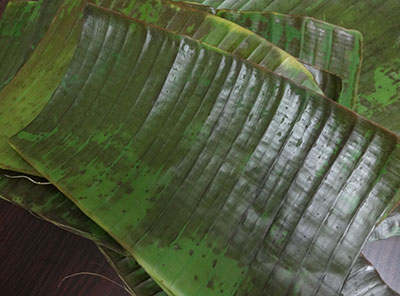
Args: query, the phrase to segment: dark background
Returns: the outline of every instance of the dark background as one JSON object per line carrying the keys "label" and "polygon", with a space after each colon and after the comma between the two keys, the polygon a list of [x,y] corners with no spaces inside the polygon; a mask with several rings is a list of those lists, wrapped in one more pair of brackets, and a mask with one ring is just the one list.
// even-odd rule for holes
{"label": "dark background", "polygon": [[[127,292],[119,286],[101,278],[88,275],[81,275],[66,279],[60,284],[63,278],[78,272],[88,272],[99,273],[110,279],[122,284],[118,277],[100,252],[92,242],[69,233],[47,222],[41,220],[33,216],[28,212],[1,200],[0,202],[0,296],[127,296]],[[388,240],[371,243],[365,248],[364,253],[369,260],[375,264],[383,277],[392,287],[400,292],[400,238],[393,238]]]}
{"label": "dark background", "polygon": [[130,296],[123,289],[99,277],[82,275],[66,279],[57,290],[58,286],[64,277],[82,271],[98,273],[122,284],[112,268],[97,248],[94,243],[59,228],[48,222],[39,219],[33,216],[29,212],[1,200],[0,202],[0,296],[109,296]]}

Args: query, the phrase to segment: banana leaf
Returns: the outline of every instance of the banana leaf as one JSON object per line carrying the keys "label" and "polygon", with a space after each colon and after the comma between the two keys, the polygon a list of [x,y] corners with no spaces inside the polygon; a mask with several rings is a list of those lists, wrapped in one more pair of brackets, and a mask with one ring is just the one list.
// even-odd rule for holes
{"label": "banana leaf", "polygon": [[217,12],[217,10],[213,7],[206,5],[197,3],[195,2],[185,1],[183,2],[179,2],[179,5],[182,5],[187,6],[193,8],[197,10],[199,10],[212,14],[216,14]]}
{"label": "banana leaf", "polygon": [[[365,35],[363,53],[364,66],[362,70],[357,102],[354,108],[358,113],[400,134],[400,112],[400,80],[398,74],[400,67],[400,61],[397,50],[400,45],[399,39],[392,34],[393,30],[400,29],[400,20],[397,16],[400,12],[400,6],[394,1],[385,2],[385,5],[378,5],[372,0],[357,2],[354,6],[350,2],[338,1],[334,2],[322,0],[317,3],[310,1],[300,1],[292,0],[288,1],[255,0],[251,1],[206,1],[209,5],[220,8],[227,9],[252,10],[271,10],[283,13],[291,13],[316,17],[327,21],[358,30]],[[399,223],[397,215],[394,215],[376,231],[381,233],[372,239],[381,239],[398,235],[397,227]],[[242,12],[246,14],[258,14],[251,12]],[[379,23],[384,25],[375,25]]]}
{"label": "banana leaf", "polygon": [[[83,18],[82,9],[88,1],[66,0],[60,8],[50,28],[30,59],[25,64],[16,77],[0,93],[0,168],[12,170],[34,175],[39,174],[16,154],[7,144],[7,138],[15,134],[33,120],[48,102],[52,94],[61,81],[74,52],[79,39]],[[241,57],[246,58],[267,68],[300,84],[322,93],[308,70],[293,57],[261,37],[231,22],[215,16],[183,6],[179,6],[158,0],[129,2],[119,0],[111,1],[97,1],[101,4],[127,14],[134,15],[140,19],[191,36]]]}
{"label": "banana leaf", "polygon": [[342,26],[360,31],[363,36],[363,65],[361,69],[358,93],[358,102],[355,109],[358,113],[400,134],[400,81],[399,77],[400,61],[399,55],[400,41],[397,33],[400,29],[400,7],[397,0],[391,0],[380,2],[373,0],[355,1],[335,0],[337,1],[323,0],[319,1],[309,0],[302,1],[296,0],[283,1],[265,0],[196,0],[192,2],[203,3],[221,9],[275,11],[281,13],[309,16]]}
{"label": "banana leaf", "polygon": [[[166,295],[162,290],[140,266],[132,257],[126,255],[119,245],[114,241],[110,237],[79,210],[75,205],[59,192],[52,185],[38,185],[30,181],[26,178],[13,179],[5,176],[14,174],[11,172],[1,171],[0,180],[0,197],[30,211],[35,215],[60,227],[66,230],[92,240],[99,244],[98,247],[104,255],[128,288],[132,291],[132,295],[142,296],[155,295],[159,296]],[[390,291],[377,274],[374,275],[375,269],[360,254],[361,258],[357,262],[345,284],[342,294],[351,296],[360,295],[371,295],[366,293],[371,287],[377,287],[379,282],[380,291]],[[35,178],[35,181],[44,183],[47,180]],[[355,294],[353,290],[361,291],[365,294]],[[374,295],[387,295],[377,293],[377,288],[375,288]]]}
{"label": "banana leaf", "polygon": [[[373,266],[363,255],[360,255],[349,276],[340,295],[345,296],[398,296],[399,294],[386,285]],[[111,251],[99,246],[100,251],[104,254],[110,264],[115,270],[127,287],[129,287],[133,295],[144,296],[156,295],[157,296],[166,295],[166,293],[157,289],[155,282],[146,276],[141,272],[143,271],[133,258],[124,256],[118,253]]]}
{"label": "banana leaf", "polygon": [[[20,37],[26,37],[30,39],[31,34],[23,34],[28,30],[32,29],[32,25],[38,17],[38,12],[40,9],[40,3],[35,1],[23,2],[15,2],[13,1],[8,3],[7,8],[4,14],[0,20],[0,70],[1,68],[0,77],[0,89],[11,80],[18,69],[21,63],[20,59],[23,59],[25,54],[24,49],[25,43],[28,43],[29,49],[31,49],[31,40],[27,41]],[[18,54],[20,50],[21,54]]]}
{"label": "banana leaf", "polygon": [[124,283],[126,287],[130,290],[132,295],[141,296],[165,296],[167,295],[160,287],[144,270],[132,257],[121,255],[121,254],[108,249],[101,246],[98,246],[99,249],[116,272]]}
{"label": "banana leaf", "polygon": [[[314,79],[322,90],[325,95],[333,100],[337,100],[340,94],[342,87],[342,81],[339,77],[320,68],[307,63],[302,64],[310,71],[314,78]],[[218,16],[228,19],[238,24],[238,16],[230,19],[230,16],[235,12],[231,11],[222,11],[218,12],[215,8],[208,6],[191,2],[180,2],[180,5],[184,4],[185,5],[214,14],[218,14]],[[262,33],[256,29],[252,26],[250,27],[243,24],[239,23],[242,26],[247,28],[256,33]],[[268,38],[269,37],[262,34],[260,34],[268,40],[275,44],[279,46],[282,44],[277,44],[274,39]],[[278,33],[282,32],[282,28],[278,27],[274,27],[271,31]],[[302,39],[303,43],[304,41],[306,47],[309,46],[307,37]],[[326,23],[325,22],[325,26],[329,27],[333,31],[334,27]],[[344,28],[337,28],[335,29],[342,31]],[[287,48],[285,51],[290,52]],[[295,56],[295,53],[290,53]],[[256,11],[254,14],[258,14]],[[293,16],[287,16],[290,18]],[[347,34],[350,32],[346,32]],[[283,48],[282,46],[279,47]]]}
{"label": "banana leaf", "polygon": [[[305,17],[281,14],[269,12],[245,12],[226,10],[219,10],[216,15],[234,22],[262,36],[302,61],[326,70],[339,76],[336,82],[328,84],[328,90],[323,89],[325,94],[342,90],[338,102],[347,107],[352,108],[355,102],[361,61],[362,37],[360,33],[353,30],[349,30],[320,21],[309,17]],[[341,80],[343,80],[343,86],[341,89]]]}
{"label": "banana leaf", "polygon": [[374,231],[369,239],[369,241],[374,241],[381,240],[397,236],[400,236],[400,209],[398,206],[391,214],[378,225]]}
{"label": "banana leaf", "polygon": [[324,70],[303,62],[302,63],[309,71],[313,75],[314,79],[323,92],[325,96],[335,101],[340,101],[340,97],[342,90],[342,79],[338,76]]}
{"label": "banana leaf", "polygon": [[5,11],[0,20],[0,90],[11,80],[26,60],[31,54],[42,37],[47,30],[61,0],[51,1],[14,1],[8,2]]}
{"label": "banana leaf", "polygon": [[[9,178],[4,176],[13,172],[2,171],[0,177],[0,197],[28,210],[40,218],[50,222],[66,230],[97,242],[99,250],[104,254],[106,258],[125,284],[128,289],[132,291],[132,295],[141,296],[157,295],[156,296],[167,295],[162,290],[133,258],[124,254],[124,252],[118,244],[114,242],[110,243],[106,235],[98,226],[94,224],[86,228],[81,225],[89,225],[93,223],[89,218],[79,212],[80,210],[62,194],[58,194],[58,198],[51,198],[55,195],[55,190],[53,186],[44,186],[33,183],[26,178],[18,179]],[[352,296],[371,295],[367,293],[371,287],[379,286],[381,291],[391,291],[381,279],[372,265],[361,255],[354,267],[346,283],[342,292],[343,296]],[[379,294],[374,287],[376,296],[385,295],[398,295],[396,294]],[[47,180],[36,178],[35,181],[44,183]],[[355,289],[357,291],[363,291],[364,294],[354,294]]]}
{"label": "banana leaf", "polygon": [[[400,186],[400,145],[397,137],[325,98],[253,64],[234,58],[197,41],[179,36],[102,9],[90,7],[87,11],[82,37],[65,77],[47,105],[34,121],[10,140],[11,145],[30,163],[121,244],[169,295],[254,295],[271,294],[338,295],[373,227],[397,201],[395,195]],[[119,93],[117,101],[110,99],[110,94]]]}
{"label": "banana leaf", "polygon": [[[0,133],[0,164],[2,168],[15,170],[30,174],[38,175],[35,171],[15,154],[11,151],[6,143],[6,138],[16,132],[15,128],[19,129],[34,118],[43,105],[47,100],[46,91],[49,92],[53,89],[49,87],[46,89],[39,87],[41,82],[36,78],[45,73],[50,73],[49,77],[53,77],[57,82],[56,72],[63,73],[65,65],[69,58],[68,54],[63,53],[62,48],[66,51],[69,51],[71,46],[55,46],[57,38],[48,38],[43,43],[37,55],[33,58],[31,64],[35,65],[34,72],[29,66],[25,67],[32,73],[32,79],[26,74],[21,74],[13,85],[17,85],[18,90],[15,92],[12,86],[2,95],[9,98],[3,101],[3,108],[2,116],[5,124]],[[333,99],[336,95],[337,89],[329,87],[332,83],[337,86],[338,84],[332,76],[315,69],[306,66],[324,88],[325,94]],[[32,20],[26,28],[34,28],[39,27],[43,32],[44,28],[43,23],[47,23],[51,20],[50,16],[54,15],[54,10],[60,5],[60,1],[53,1],[51,6],[48,1],[43,4],[45,13],[40,17],[32,18],[36,21],[35,26],[32,26]],[[19,18],[18,13],[12,13],[14,7],[22,7],[29,4],[38,6],[43,2],[19,2],[15,1],[10,3],[9,8],[9,16],[6,23],[16,23]],[[8,58],[2,59],[3,63],[9,66],[11,74],[4,70],[4,84],[12,79],[13,75],[19,68],[26,54],[25,54],[18,63],[10,63]],[[31,40],[31,36],[34,29],[20,32],[20,38],[13,38],[11,44],[17,45],[22,40]],[[26,93],[32,94],[28,104],[36,106],[28,111],[32,111],[32,115],[28,115],[26,104],[15,106],[15,98],[20,98],[21,101],[26,101]],[[71,3],[67,3],[60,10],[58,18],[64,17],[66,13],[70,13]],[[183,15],[175,17],[175,25],[178,24],[180,19],[182,24],[188,17],[189,13],[193,14],[193,11],[189,11]],[[49,54],[54,54],[57,50],[60,53],[59,60],[49,59]],[[39,89],[41,97],[37,98],[31,88]],[[4,115],[9,111],[15,116],[17,121]],[[20,87],[24,79],[34,83]],[[204,8],[208,11],[215,12],[202,5],[193,5],[197,8]],[[40,60],[49,62],[47,66],[38,64]],[[141,9],[140,2],[137,8],[131,7],[133,12]],[[54,47],[43,56],[42,52],[52,47]],[[4,42],[10,43],[7,38],[3,38]],[[14,50],[9,50],[8,53],[14,53]],[[49,83],[43,83],[44,86],[49,86]],[[166,15],[168,11],[164,12],[160,15]],[[29,49],[34,46],[28,46],[29,42],[26,42]],[[25,113],[21,115],[21,107]],[[111,6],[116,5],[115,3],[111,4],[107,4]],[[47,34],[53,37],[55,34]],[[73,43],[71,39],[65,38]],[[180,7],[175,7],[176,11]],[[22,18],[26,22],[27,18]],[[64,33],[68,33],[66,29]]]}
{"label": "banana leaf", "polygon": [[[166,294],[160,288],[132,257],[126,255],[126,252],[110,237],[98,226],[85,215],[67,198],[62,194],[53,186],[48,184],[42,186],[36,183],[45,184],[47,180],[26,176],[17,179],[14,172],[0,171],[0,198],[26,209],[34,215],[58,226],[66,230],[91,240],[97,243],[100,250],[105,256],[127,287],[131,290],[133,295],[141,296],[154,295],[162,296]],[[343,295],[354,296],[353,290],[365,291],[372,286],[376,286],[376,283],[381,280],[379,276],[375,275],[375,279],[370,280],[375,270],[362,256],[357,262],[344,286]],[[386,237],[389,232],[386,226],[381,230],[380,224],[372,233],[371,237],[383,239],[383,233],[386,233]],[[379,285],[381,291],[391,290],[382,281]],[[391,217],[383,221],[382,225],[387,224]],[[358,261],[365,262],[362,264]]]}

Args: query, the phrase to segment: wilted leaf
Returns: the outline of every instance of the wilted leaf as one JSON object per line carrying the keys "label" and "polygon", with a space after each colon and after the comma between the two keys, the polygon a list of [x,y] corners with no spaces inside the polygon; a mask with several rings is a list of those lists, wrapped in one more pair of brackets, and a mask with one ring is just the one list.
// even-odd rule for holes
{"label": "wilted leaf", "polygon": [[[375,224],[394,203],[394,196],[400,186],[400,147],[398,138],[321,96],[246,62],[214,50],[207,46],[105,11],[91,8],[87,16],[80,44],[61,84],[43,111],[26,129],[10,140],[12,144],[38,171],[49,179],[90,217],[121,243],[168,293],[176,295],[249,295],[300,293],[307,295],[337,295]],[[110,94],[119,93],[117,100],[110,100]]]}

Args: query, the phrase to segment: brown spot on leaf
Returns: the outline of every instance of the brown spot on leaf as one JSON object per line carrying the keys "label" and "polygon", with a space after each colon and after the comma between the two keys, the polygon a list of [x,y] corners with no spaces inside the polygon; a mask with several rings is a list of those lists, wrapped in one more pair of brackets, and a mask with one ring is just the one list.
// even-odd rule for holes
{"label": "brown spot on leaf", "polygon": [[207,288],[212,289],[214,289],[214,283],[213,279],[210,279],[207,284]]}

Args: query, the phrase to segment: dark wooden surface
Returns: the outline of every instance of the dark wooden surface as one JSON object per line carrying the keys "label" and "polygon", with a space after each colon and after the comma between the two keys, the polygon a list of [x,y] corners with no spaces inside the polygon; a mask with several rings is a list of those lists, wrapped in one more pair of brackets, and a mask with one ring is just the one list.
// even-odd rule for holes
{"label": "dark wooden surface", "polygon": [[69,275],[83,271],[88,272],[98,273],[120,283],[119,279],[103,256],[92,242],[69,233],[49,223],[34,217],[28,212],[0,200],[0,296],[109,296],[125,296],[130,295],[119,287],[101,278],[87,275],[81,275],[67,279],[58,287],[63,278]]}
{"label": "dark wooden surface", "polygon": [[[123,289],[103,279],[87,275],[81,275],[67,279],[57,288],[64,277],[79,272],[89,272],[98,273],[122,284],[110,266],[92,242],[69,233],[49,223],[34,217],[26,211],[0,200],[0,296],[121,296],[129,295]],[[375,264],[384,279],[395,289],[400,292],[400,237],[373,243],[366,245],[364,253],[369,260]]]}

